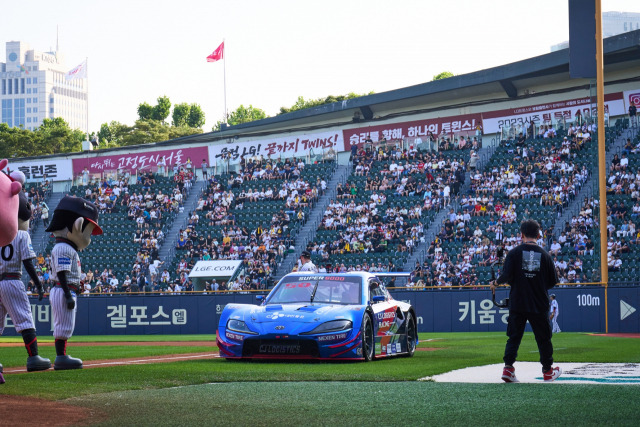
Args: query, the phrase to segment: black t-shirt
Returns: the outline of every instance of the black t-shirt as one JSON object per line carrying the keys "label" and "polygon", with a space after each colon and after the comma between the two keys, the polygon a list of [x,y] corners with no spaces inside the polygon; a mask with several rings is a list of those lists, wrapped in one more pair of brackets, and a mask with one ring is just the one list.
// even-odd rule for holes
{"label": "black t-shirt", "polygon": [[510,309],[515,311],[535,313],[548,312],[550,304],[547,290],[555,286],[558,280],[554,264],[550,256],[546,251],[535,244],[523,243],[509,251],[505,260],[502,273],[497,280],[498,285],[506,283],[511,286],[510,295]]}

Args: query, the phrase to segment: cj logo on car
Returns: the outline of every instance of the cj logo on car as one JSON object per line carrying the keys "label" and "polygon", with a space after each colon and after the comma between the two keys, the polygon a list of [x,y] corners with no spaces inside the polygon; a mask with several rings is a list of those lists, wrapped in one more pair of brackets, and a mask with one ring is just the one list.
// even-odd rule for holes
{"label": "cj logo on car", "polygon": [[281,325],[279,325],[274,328],[277,330],[281,330],[285,328],[285,326]]}

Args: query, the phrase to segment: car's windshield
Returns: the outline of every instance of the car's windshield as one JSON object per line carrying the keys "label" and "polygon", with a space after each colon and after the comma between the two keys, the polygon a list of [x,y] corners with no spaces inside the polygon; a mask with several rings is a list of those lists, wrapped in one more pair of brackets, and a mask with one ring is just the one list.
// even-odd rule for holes
{"label": "car's windshield", "polygon": [[332,276],[317,277],[313,276],[293,276],[291,277],[285,277],[276,287],[267,300],[267,304],[300,303],[323,303],[346,304],[361,304],[361,299],[362,279],[358,277]]}

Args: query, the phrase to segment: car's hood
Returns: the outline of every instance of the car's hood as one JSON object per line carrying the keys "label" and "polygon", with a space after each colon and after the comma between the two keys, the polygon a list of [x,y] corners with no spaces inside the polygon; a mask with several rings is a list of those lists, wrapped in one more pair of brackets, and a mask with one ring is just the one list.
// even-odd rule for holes
{"label": "car's hood", "polygon": [[244,320],[257,323],[278,322],[295,322],[304,323],[319,322],[352,317],[346,314],[352,311],[357,311],[362,310],[362,306],[356,305],[341,305],[319,304],[299,304],[271,304],[264,306],[259,306],[245,313]]}

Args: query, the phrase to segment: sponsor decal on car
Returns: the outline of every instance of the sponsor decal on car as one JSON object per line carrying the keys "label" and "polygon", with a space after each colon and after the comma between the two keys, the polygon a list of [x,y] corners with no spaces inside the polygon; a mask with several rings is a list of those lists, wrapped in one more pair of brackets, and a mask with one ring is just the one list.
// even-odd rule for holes
{"label": "sponsor decal on car", "polygon": [[290,344],[262,344],[259,348],[259,352],[263,354],[299,354],[301,349],[300,345]]}
{"label": "sponsor decal on car", "polygon": [[346,339],[347,335],[347,333],[342,333],[338,334],[334,334],[328,335],[318,336],[317,340],[323,342],[330,341],[335,341],[342,340]]}
{"label": "sponsor decal on car", "polygon": [[395,313],[394,311],[391,311],[387,312],[382,312],[375,314],[379,321],[380,320],[388,319],[393,318],[395,317]]}
{"label": "sponsor decal on car", "polygon": [[232,332],[226,331],[225,334],[227,338],[233,340],[238,341],[242,341],[244,340],[244,336],[237,334],[236,334]]}

